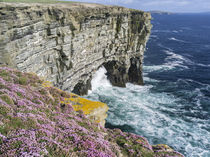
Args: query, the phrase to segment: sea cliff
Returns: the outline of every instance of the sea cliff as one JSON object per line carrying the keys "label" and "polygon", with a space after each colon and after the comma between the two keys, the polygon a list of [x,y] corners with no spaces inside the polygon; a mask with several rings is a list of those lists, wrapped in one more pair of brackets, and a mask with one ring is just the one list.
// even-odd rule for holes
{"label": "sea cliff", "polygon": [[44,4],[32,3],[28,4],[24,3],[0,3],[0,63],[20,70],[26,72],[34,72],[52,82],[56,86],[64,90],[73,92],[82,95],[87,93],[88,89],[91,89],[91,80],[94,73],[99,67],[104,66],[107,71],[108,78],[113,85],[124,87],[127,82],[131,82],[139,85],[143,84],[142,73],[142,65],[144,49],[150,33],[151,26],[150,21],[151,17],[150,14],[141,11],[114,6],[107,6],[95,4],[77,3],[68,3]]}
{"label": "sea cliff", "polygon": [[86,157],[149,157],[151,156],[158,157],[174,156],[183,157],[168,146],[162,144],[156,145],[150,145],[146,138],[130,133],[125,133],[118,129],[107,129],[103,127],[107,116],[108,107],[105,103],[90,101],[75,94],[84,95],[91,87],[91,80],[94,73],[103,65],[107,71],[107,77],[113,85],[123,87],[128,82],[140,85],[143,85],[142,72],[143,53],[150,34],[151,26],[150,22],[151,18],[150,14],[141,11],[114,6],[107,6],[95,4],[79,3],[53,3],[49,4],[31,3],[0,3],[0,64],[5,65],[0,68],[0,156],[51,156],[56,157],[61,156],[78,157],[76,156]]}

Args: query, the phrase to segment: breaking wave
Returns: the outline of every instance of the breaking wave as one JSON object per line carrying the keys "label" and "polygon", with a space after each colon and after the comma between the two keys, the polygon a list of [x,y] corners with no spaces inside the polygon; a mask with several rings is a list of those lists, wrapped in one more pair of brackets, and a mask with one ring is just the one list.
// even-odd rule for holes
{"label": "breaking wave", "polygon": [[167,38],[170,40],[180,42],[184,43],[188,43],[188,42],[174,38],[175,37],[170,37],[172,38]]}

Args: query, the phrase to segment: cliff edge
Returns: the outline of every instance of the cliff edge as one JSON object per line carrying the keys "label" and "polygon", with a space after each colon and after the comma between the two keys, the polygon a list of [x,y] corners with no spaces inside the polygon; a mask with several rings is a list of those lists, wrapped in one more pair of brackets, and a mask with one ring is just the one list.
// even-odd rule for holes
{"label": "cliff edge", "polygon": [[151,17],[150,14],[141,11],[114,6],[108,6],[95,4],[77,3],[68,3],[44,4],[32,3],[28,4],[24,3],[9,3],[1,2],[0,7],[0,63],[20,70],[26,72],[34,72],[52,82],[58,87],[64,90],[73,92],[82,95],[87,93],[88,89],[91,89],[91,83],[92,76],[97,69],[102,66],[106,68],[108,78],[113,85],[124,87],[126,82],[131,82],[139,85],[143,84],[142,73],[142,65],[144,49],[150,33],[151,26],[150,21]]}

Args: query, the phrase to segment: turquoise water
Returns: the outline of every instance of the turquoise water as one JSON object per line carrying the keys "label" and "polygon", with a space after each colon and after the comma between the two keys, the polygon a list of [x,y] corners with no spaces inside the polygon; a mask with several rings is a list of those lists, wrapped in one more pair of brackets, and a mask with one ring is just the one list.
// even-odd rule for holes
{"label": "turquoise water", "polygon": [[155,144],[162,143],[167,144],[176,150],[188,157],[210,157],[210,15],[200,14],[176,14],[172,15],[153,15],[154,20],[152,21],[153,27],[152,33],[146,49],[144,63],[144,86],[139,86],[128,83],[126,88],[112,87],[105,75],[106,71],[103,67],[98,70],[92,81],[93,89],[89,93],[87,97],[93,100],[98,100],[107,103],[110,107],[107,120],[106,127],[113,128],[119,128],[124,131],[131,132],[141,135],[147,138],[151,144]]}

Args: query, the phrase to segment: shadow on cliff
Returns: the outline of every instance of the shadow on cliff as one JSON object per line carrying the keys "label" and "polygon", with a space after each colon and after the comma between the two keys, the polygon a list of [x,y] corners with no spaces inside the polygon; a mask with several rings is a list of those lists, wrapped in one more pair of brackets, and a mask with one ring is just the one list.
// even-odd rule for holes
{"label": "shadow on cliff", "polygon": [[135,129],[132,127],[126,124],[122,125],[113,125],[110,123],[106,122],[105,124],[105,128],[116,129],[117,128],[124,132],[126,132],[135,133]]}

